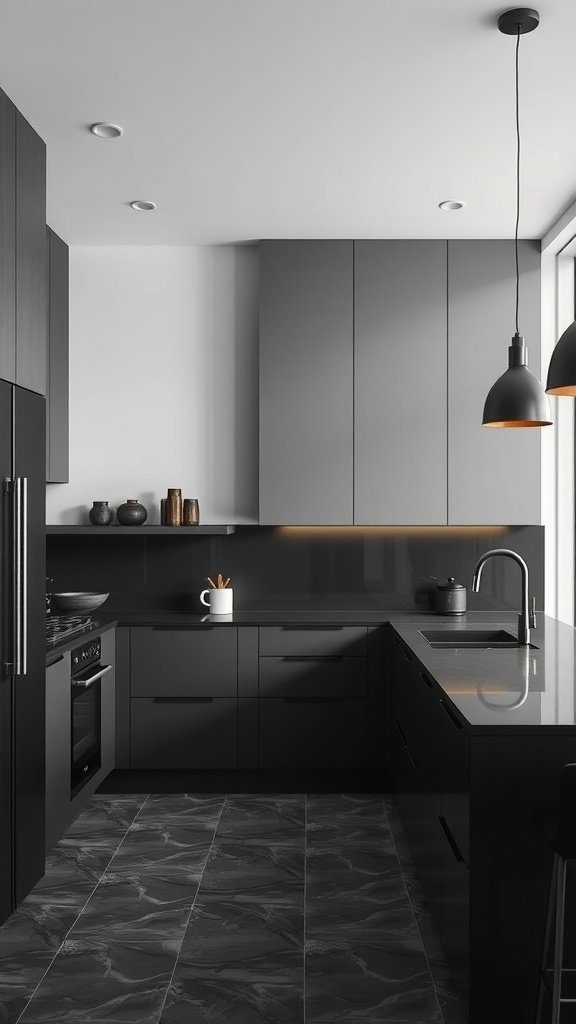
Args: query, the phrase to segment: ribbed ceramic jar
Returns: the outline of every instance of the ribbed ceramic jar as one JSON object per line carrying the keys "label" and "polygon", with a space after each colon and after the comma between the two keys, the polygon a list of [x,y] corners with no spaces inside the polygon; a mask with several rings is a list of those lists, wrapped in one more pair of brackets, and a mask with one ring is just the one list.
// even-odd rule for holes
{"label": "ribbed ceramic jar", "polygon": [[199,506],[198,499],[185,498],[183,502],[183,508],[182,525],[187,526],[194,526],[199,525]]}
{"label": "ribbed ceramic jar", "polygon": [[171,526],[180,526],[182,523],[182,496],[180,488],[169,488],[167,492],[166,521],[166,525]]}
{"label": "ribbed ceramic jar", "polygon": [[120,524],[124,526],[135,526],[142,525],[147,519],[147,509],[135,499],[128,499],[125,503],[119,506],[116,513],[117,519]]}
{"label": "ribbed ceramic jar", "polygon": [[89,518],[92,525],[97,526],[106,526],[111,523],[113,516],[113,511],[109,508],[108,501],[94,501],[92,507],[89,512]]}

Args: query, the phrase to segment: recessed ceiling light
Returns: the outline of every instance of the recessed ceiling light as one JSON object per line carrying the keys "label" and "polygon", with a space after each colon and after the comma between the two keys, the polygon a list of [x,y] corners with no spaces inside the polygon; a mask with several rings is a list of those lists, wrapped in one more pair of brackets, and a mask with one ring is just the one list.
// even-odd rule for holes
{"label": "recessed ceiling light", "polygon": [[123,135],[124,130],[121,126],[106,122],[99,123],[95,123],[90,126],[91,133],[101,138],[117,138]]}
{"label": "recessed ceiling light", "polygon": [[130,203],[131,208],[138,211],[151,211],[156,209],[156,203],[151,201],[137,200]]}
{"label": "recessed ceiling light", "polygon": [[464,201],[454,200],[446,200],[439,203],[439,209],[446,211],[456,211],[462,209],[466,205]]}

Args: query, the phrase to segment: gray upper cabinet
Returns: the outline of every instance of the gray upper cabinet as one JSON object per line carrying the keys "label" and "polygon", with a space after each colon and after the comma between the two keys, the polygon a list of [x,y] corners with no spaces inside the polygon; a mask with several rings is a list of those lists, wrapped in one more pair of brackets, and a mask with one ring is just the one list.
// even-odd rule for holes
{"label": "gray upper cabinet", "polygon": [[47,466],[46,481],[53,483],[67,482],[69,477],[69,443],[68,402],[69,380],[68,366],[69,318],[68,314],[69,300],[69,255],[68,246],[55,232],[48,227],[49,287],[48,375],[47,384]]}
{"label": "gray upper cabinet", "polygon": [[351,241],[264,241],[260,247],[260,524],[352,524],[353,515],[353,245]]}
{"label": "gray upper cabinet", "polygon": [[[490,429],[481,426],[484,401],[490,388],[506,368],[514,321],[515,269],[513,240],[373,240],[365,241],[280,241],[261,244],[260,403],[260,520],[261,524],[456,525],[540,525],[541,430]],[[520,327],[529,347],[529,365],[538,375],[540,359],[540,253],[537,241],[520,242]]]}
{"label": "gray upper cabinet", "polygon": [[15,107],[4,93],[0,91],[0,287],[0,378],[14,383],[16,377],[15,314]]}
{"label": "gray upper cabinet", "polygon": [[[461,240],[449,242],[449,392],[448,449],[449,483],[448,517],[452,524],[541,524],[540,494],[541,434],[540,429],[509,429],[487,428],[481,425],[484,401],[491,386],[508,366],[508,348],[514,329],[515,275],[514,242],[506,240]],[[540,356],[540,256],[538,242],[522,240],[519,244],[520,270],[520,330],[527,342],[530,368],[539,376]]]}
{"label": "gray upper cabinet", "polygon": [[447,520],[447,457],[446,432],[447,410],[447,306],[446,302],[447,258],[445,241],[389,240],[356,242],[355,250],[355,360],[354,521],[358,524],[445,524]]}
{"label": "gray upper cabinet", "polygon": [[16,110],[16,383],[42,395],[46,395],[47,365],[47,250],[46,227],[46,157],[45,144],[20,113]]}

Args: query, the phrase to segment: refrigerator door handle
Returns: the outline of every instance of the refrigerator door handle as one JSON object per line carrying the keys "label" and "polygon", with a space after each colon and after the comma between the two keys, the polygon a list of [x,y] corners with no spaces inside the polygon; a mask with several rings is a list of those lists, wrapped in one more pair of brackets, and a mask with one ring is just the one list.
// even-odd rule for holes
{"label": "refrigerator door handle", "polygon": [[8,519],[10,532],[6,531],[4,537],[7,547],[3,552],[5,565],[11,565],[10,574],[6,577],[12,579],[11,590],[12,611],[11,620],[11,651],[3,650],[3,673],[11,676],[14,670],[15,654],[15,614],[16,596],[15,577],[14,573],[15,567],[16,543],[15,510],[15,481],[11,478],[7,477],[2,479],[2,494],[5,501],[10,497],[10,513]]}
{"label": "refrigerator door handle", "polygon": [[14,481],[14,563],[15,567],[14,576],[14,621],[15,631],[14,676],[26,675],[27,669],[27,620],[28,616],[27,583],[28,539],[28,494],[26,477],[17,477]]}

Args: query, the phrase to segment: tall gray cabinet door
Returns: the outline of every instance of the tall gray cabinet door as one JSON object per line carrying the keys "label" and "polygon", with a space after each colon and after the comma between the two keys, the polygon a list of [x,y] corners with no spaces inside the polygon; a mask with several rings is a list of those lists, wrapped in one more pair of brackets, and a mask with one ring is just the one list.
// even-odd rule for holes
{"label": "tall gray cabinet door", "polygon": [[[528,525],[541,523],[540,489],[541,430],[488,428],[482,426],[483,407],[489,389],[508,366],[508,349],[514,330],[515,276],[514,244],[512,240],[458,240],[449,242],[449,521],[453,524],[477,524]],[[519,246],[520,276],[520,332],[526,339],[530,369],[539,376],[540,366],[540,253],[537,241],[520,241]]]}
{"label": "tall gray cabinet door", "polygon": [[357,241],[355,248],[355,522],[359,524],[445,524],[447,520],[447,460],[446,453],[447,375],[446,242],[437,240]]}
{"label": "tall gray cabinet door", "polygon": [[16,383],[45,396],[47,379],[48,295],[48,252],[46,230],[46,148],[43,141],[18,111],[16,117],[16,373]]}
{"label": "tall gray cabinet door", "polygon": [[67,482],[69,477],[69,361],[68,357],[69,341],[69,252],[67,244],[53,231],[48,227],[49,282],[47,413],[47,467],[46,482]]}
{"label": "tall gray cabinet door", "polygon": [[352,524],[353,492],[353,243],[344,241],[269,241],[261,243],[260,254],[260,524]]}

